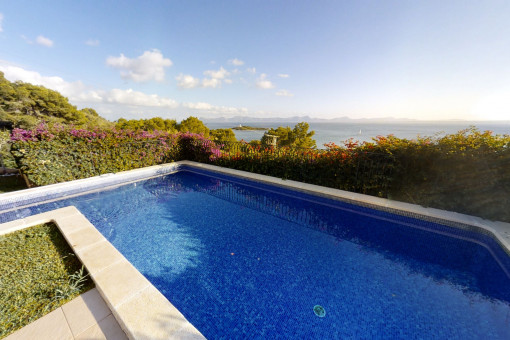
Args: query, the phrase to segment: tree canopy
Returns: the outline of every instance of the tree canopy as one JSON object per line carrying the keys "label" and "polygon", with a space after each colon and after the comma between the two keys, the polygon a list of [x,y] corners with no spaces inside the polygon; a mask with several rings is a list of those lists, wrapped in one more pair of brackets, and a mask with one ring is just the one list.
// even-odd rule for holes
{"label": "tree canopy", "polygon": [[[292,130],[289,126],[285,127],[279,127],[276,129],[269,129],[267,132],[268,135],[278,136],[277,145],[281,147],[306,148],[316,148],[316,141],[312,138],[315,133],[314,131],[308,132],[309,124],[305,122],[299,122]],[[261,140],[262,143],[267,143],[264,136],[263,136]]]}
{"label": "tree canopy", "polygon": [[206,137],[209,137],[210,132],[209,128],[207,128],[203,122],[197,118],[192,116],[191,116],[186,119],[182,121],[181,122],[178,126],[178,130],[181,132],[189,132],[193,133],[202,134]]}
{"label": "tree canopy", "polygon": [[116,127],[120,129],[128,129],[136,131],[140,130],[149,131],[159,130],[168,132],[173,133],[177,131],[177,125],[176,120],[170,119],[164,119],[160,117],[156,117],[148,119],[144,119],[134,120],[136,119],[128,120],[121,118],[116,122]]}
{"label": "tree canopy", "polygon": [[210,131],[211,138],[213,141],[220,142],[236,142],[237,140],[234,132],[231,128],[228,128],[224,129],[215,129]]}

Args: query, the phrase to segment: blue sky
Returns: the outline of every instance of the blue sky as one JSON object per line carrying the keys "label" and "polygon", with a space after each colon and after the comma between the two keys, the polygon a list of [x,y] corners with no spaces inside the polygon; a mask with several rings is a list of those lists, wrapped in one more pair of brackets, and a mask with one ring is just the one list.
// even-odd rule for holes
{"label": "blue sky", "polygon": [[10,81],[21,80],[58,90],[79,107],[93,107],[107,119],[162,117],[180,119],[193,115],[204,119],[223,116],[278,117],[296,116],[369,118],[390,117],[429,120],[445,119],[490,120],[510,120],[510,1],[299,1],[26,1],[18,0],[0,2],[0,69]]}

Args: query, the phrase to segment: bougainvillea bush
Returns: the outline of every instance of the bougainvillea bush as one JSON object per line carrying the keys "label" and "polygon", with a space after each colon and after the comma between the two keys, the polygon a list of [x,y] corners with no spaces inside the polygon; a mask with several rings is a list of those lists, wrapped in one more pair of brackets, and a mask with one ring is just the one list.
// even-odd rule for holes
{"label": "bougainvillea bush", "polygon": [[494,135],[489,131],[482,132],[472,128],[439,138],[428,138],[410,141],[393,137],[388,138],[380,137],[373,146],[377,151],[390,153],[394,155],[396,160],[396,171],[389,197],[397,200],[494,219],[499,220],[510,221],[510,136],[504,135]]}
{"label": "bougainvillea bush", "polygon": [[246,144],[230,145],[213,163],[222,166],[293,180],[367,194],[385,197],[392,179],[391,173],[394,161],[392,155],[378,153],[350,148],[330,147],[326,150],[310,149],[277,148]]}
{"label": "bougainvillea bush", "polygon": [[156,131],[152,133],[110,129],[93,131],[61,126],[53,126],[41,125],[33,130],[27,130],[17,129],[13,130],[11,138],[12,142],[11,151],[19,168],[33,185],[44,185],[94,176],[106,173],[111,173],[159,164],[172,161],[179,157],[179,151],[178,138],[174,135]]}

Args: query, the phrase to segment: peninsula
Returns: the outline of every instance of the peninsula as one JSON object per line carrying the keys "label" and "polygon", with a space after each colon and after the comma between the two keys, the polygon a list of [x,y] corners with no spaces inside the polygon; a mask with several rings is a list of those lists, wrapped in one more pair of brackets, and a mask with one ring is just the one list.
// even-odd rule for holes
{"label": "peninsula", "polygon": [[240,124],[239,126],[231,128],[234,130],[252,131],[259,130],[268,130],[268,128],[260,127],[243,126]]}

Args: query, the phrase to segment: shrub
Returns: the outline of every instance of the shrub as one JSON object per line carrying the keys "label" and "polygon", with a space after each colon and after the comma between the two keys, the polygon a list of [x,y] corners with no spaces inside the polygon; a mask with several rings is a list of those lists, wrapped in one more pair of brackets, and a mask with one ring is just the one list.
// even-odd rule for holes
{"label": "shrub", "polygon": [[33,185],[44,185],[98,175],[154,165],[176,160],[179,154],[177,137],[166,133],[156,131],[152,133],[110,129],[89,131],[70,127],[58,126],[49,127],[41,124],[37,129],[28,130],[14,129],[11,138],[12,142],[11,151],[19,168]]}

